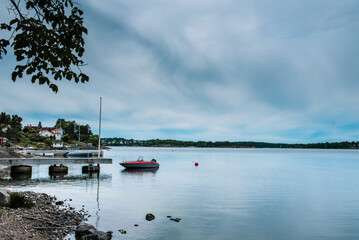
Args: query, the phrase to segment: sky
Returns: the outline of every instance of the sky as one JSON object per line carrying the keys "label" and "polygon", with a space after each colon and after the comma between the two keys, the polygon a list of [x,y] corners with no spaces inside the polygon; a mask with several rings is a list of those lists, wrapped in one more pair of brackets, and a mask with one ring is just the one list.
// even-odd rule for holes
{"label": "sky", "polygon": [[[0,111],[21,116],[23,125],[37,125],[40,120],[43,126],[53,126],[59,117],[90,125],[94,133],[98,133],[100,97],[102,97],[102,137],[120,137],[136,139],[163,139],[219,141],[255,141],[297,143],[348,141],[359,141],[359,0],[274,0],[270,1],[264,0],[154,0],[150,1],[126,0],[78,0],[84,13],[84,24],[89,33],[85,38],[85,54],[84,59],[87,65],[81,69],[90,76],[90,83],[79,84],[65,80],[58,82],[59,91],[56,95],[48,87],[32,84],[27,77],[11,82],[11,73],[16,65],[13,55],[9,54],[0,61]],[[0,22],[11,19],[6,9],[7,1],[0,1]]]}

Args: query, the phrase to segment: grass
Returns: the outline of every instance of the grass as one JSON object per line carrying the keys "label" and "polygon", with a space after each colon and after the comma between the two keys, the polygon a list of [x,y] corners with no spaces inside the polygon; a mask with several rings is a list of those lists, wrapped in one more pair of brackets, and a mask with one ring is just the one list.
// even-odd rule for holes
{"label": "grass", "polygon": [[11,192],[10,195],[10,200],[9,207],[12,208],[31,208],[35,205],[32,201],[31,199],[27,198],[21,194],[17,192]]}

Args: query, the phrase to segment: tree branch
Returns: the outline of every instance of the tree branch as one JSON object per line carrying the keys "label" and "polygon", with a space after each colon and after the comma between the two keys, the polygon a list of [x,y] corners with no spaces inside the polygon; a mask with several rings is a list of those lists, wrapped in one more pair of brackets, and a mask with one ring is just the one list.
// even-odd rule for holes
{"label": "tree branch", "polygon": [[10,0],[10,1],[15,8],[22,20],[26,19],[25,18],[22,14],[19,8],[18,7],[18,6],[15,2],[14,0]]}

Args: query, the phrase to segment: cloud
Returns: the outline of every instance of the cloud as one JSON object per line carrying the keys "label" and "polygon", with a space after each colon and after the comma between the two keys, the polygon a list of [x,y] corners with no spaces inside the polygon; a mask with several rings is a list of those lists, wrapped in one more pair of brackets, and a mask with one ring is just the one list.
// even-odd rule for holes
{"label": "cloud", "polygon": [[320,1],[246,1],[160,1],[143,2],[113,1],[91,1],[80,1],[85,13],[85,23],[89,30],[86,40],[85,60],[88,64],[83,70],[90,74],[90,83],[80,85],[65,81],[60,83],[60,93],[55,95],[47,89],[24,82],[11,83],[8,79],[12,68],[0,60],[1,80],[4,84],[0,92],[0,100],[8,103],[2,106],[2,111],[15,112],[32,121],[38,118],[68,118],[90,123],[95,132],[97,128],[99,96],[103,97],[104,136],[142,139],[155,138],[168,138],[192,140],[240,140],[304,142],[357,139],[358,130],[355,124],[358,118],[358,103],[359,49],[357,45],[359,34],[358,30],[359,18],[356,13],[359,8],[357,1],[334,2]]}

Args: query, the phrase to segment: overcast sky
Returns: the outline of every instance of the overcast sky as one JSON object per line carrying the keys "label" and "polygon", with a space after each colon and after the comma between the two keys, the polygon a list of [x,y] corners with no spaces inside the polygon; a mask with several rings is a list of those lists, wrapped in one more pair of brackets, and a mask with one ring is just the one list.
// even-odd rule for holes
{"label": "overcast sky", "polygon": [[[180,140],[289,142],[359,141],[359,0],[302,0],[298,1],[282,0],[172,0],[132,1],[110,0],[80,0],[89,33],[86,37],[85,60],[88,65],[81,69],[90,76],[90,83],[78,84],[64,80],[59,83],[59,93],[55,94],[47,87],[33,84],[26,78],[13,83],[11,79],[11,73],[16,64],[12,55],[7,55],[0,63],[0,111],[10,114],[17,114],[23,118],[23,125],[37,125],[40,120],[43,125],[53,126],[59,117],[90,125],[95,134],[98,130],[99,108],[99,96],[103,97],[102,137],[121,137],[137,139],[176,139]],[[10,17],[5,8],[8,1],[0,1],[0,21]]]}

